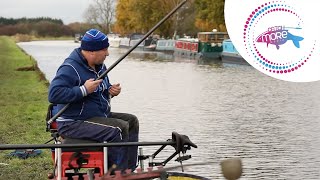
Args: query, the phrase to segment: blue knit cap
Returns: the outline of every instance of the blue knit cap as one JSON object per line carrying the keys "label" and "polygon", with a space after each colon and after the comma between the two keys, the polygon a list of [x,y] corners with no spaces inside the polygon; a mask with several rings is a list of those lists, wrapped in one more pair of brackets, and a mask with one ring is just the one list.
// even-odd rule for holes
{"label": "blue knit cap", "polygon": [[91,29],[86,32],[81,41],[81,48],[82,50],[93,51],[98,51],[109,47],[108,37],[103,33],[96,29]]}

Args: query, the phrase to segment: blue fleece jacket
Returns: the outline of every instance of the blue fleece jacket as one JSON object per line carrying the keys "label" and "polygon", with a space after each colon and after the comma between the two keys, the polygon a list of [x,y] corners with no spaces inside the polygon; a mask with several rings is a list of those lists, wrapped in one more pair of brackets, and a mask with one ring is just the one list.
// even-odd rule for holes
{"label": "blue fleece jacket", "polygon": [[107,76],[103,79],[103,81],[96,90],[92,93],[88,95],[84,85],[85,81],[92,78],[95,79],[104,72],[107,70],[105,64],[96,66],[96,71],[89,67],[87,62],[81,53],[81,48],[76,48],[58,69],[55,77],[52,81],[49,87],[49,93],[48,98],[49,102],[56,104],[59,110],[69,103],[71,104],[67,109],[61,116],[63,119],[70,120],[85,120],[94,117],[109,117],[111,108],[110,103],[110,99],[108,91],[111,85]]}

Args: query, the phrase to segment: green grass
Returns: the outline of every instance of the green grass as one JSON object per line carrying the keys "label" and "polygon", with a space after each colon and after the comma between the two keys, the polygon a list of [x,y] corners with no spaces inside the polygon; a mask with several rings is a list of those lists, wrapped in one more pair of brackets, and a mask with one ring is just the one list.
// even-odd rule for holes
{"label": "green grass", "polygon": [[[13,39],[8,37],[0,36],[0,115],[0,144],[42,144],[50,139],[50,134],[45,131],[45,120],[48,103],[47,98],[47,81],[43,80],[43,75],[38,69],[31,71],[17,71],[17,68],[30,67],[36,67],[35,61],[18,48]],[[0,151],[0,179],[47,179],[47,173],[51,172],[53,167],[49,150],[43,150],[43,153],[39,156],[23,160],[16,158],[9,158],[6,155],[14,150],[7,150],[5,151]],[[9,164],[4,166],[2,163]]]}

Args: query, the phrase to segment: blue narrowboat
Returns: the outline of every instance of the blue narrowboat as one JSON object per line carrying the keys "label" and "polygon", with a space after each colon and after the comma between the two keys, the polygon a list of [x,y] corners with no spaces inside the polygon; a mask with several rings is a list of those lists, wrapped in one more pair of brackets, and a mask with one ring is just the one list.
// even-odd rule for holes
{"label": "blue narrowboat", "polygon": [[223,51],[221,55],[222,62],[225,63],[238,64],[245,65],[249,65],[249,64],[239,53],[235,47],[230,39],[225,39],[227,40],[224,40],[222,44],[223,44]]}

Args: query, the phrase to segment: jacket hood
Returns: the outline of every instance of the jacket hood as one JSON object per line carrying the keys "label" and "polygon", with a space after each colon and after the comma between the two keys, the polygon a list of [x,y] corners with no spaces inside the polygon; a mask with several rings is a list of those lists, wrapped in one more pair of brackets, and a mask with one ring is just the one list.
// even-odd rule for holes
{"label": "jacket hood", "polygon": [[[73,51],[65,61],[67,63],[76,62],[80,64],[80,65],[84,65],[86,67],[90,69],[90,68],[87,61],[83,55],[81,53],[81,48],[77,48],[73,50]],[[98,72],[99,71],[101,70],[103,65],[97,65],[96,67]]]}
{"label": "jacket hood", "polygon": [[87,60],[84,57],[81,53],[81,49],[80,48],[76,48],[76,50],[75,48],[71,54],[70,54],[68,58],[66,58],[65,62],[69,63],[72,62],[76,62],[82,65],[88,66]]}

